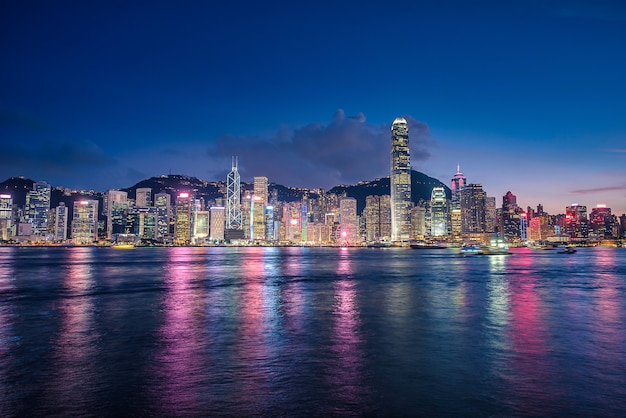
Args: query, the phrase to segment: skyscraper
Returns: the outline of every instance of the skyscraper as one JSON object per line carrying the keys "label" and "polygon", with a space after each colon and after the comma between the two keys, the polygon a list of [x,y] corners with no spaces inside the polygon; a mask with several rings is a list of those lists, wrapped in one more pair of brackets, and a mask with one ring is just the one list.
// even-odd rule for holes
{"label": "skyscraper", "polygon": [[392,241],[405,241],[410,239],[411,223],[410,215],[411,203],[411,174],[409,144],[408,126],[405,118],[396,118],[392,124],[391,153],[391,176],[390,180],[391,192],[391,210],[392,232]]}
{"label": "skyscraper", "polygon": [[54,239],[63,241],[67,239],[67,234],[68,212],[68,206],[67,208],[64,202],[60,202],[58,208],[57,206],[55,210],[56,214],[55,218]]}
{"label": "skyscraper", "polygon": [[588,238],[588,226],[587,207],[574,202],[571,206],[566,207],[566,233],[572,238]]}
{"label": "skyscraper", "polygon": [[448,233],[448,206],[444,187],[433,187],[431,194],[431,229],[430,234],[435,237],[446,236]]}
{"label": "skyscraper", "polygon": [[146,208],[152,206],[152,188],[137,188],[136,191],[136,207],[141,208]]}
{"label": "skyscraper", "polygon": [[364,211],[366,231],[366,239],[368,242],[387,241],[391,238],[391,210],[390,195],[384,195],[380,196],[366,196],[366,206]]}
{"label": "skyscraper", "polygon": [[115,234],[125,233],[126,217],[126,213],[129,206],[127,192],[118,190],[109,190],[107,193],[107,236],[110,240]]}
{"label": "skyscraper", "polygon": [[460,198],[461,190],[466,186],[466,178],[462,172],[460,172],[460,163],[457,166],[457,171],[454,175],[451,181],[451,190],[450,213],[450,226],[451,234],[456,238],[461,234],[461,209]]}
{"label": "skyscraper", "polygon": [[254,177],[254,194],[251,209],[252,213],[251,218],[251,239],[254,241],[264,241],[266,238],[266,220],[265,207],[267,206],[268,198],[268,177],[258,176],[260,177]]}
{"label": "skyscraper", "polygon": [[28,192],[26,198],[26,214],[28,218],[28,222],[33,225],[33,235],[42,236],[46,236],[48,229],[48,221],[50,208],[51,186],[45,182],[37,182],[33,184],[33,190]]}
{"label": "skyscraper", "polygon": [[358,226],[357,221],[357,201],[353,198],[342,198],[340,201],[340,229],[341,229],[339,241],[340,245],[354,245],[357,241],[357,230]]}
{"label": "skyscraper", "polygon": [[177,196],[176,203],[175,228],[174,229],[174,243],[180,245],[185,245],[190,243],[191,239],[191,227],[192,205],[193,197],[191,197],[189,193],[181,193]]}
{"label": "skyscraper", "polygon": [[224,241],[225,212],[225,207],[210,207],[210,228],[209,237],[211,241]]}
{"label": "skyscraper", "polygon": [[238,172],[238,157],[232,157],[232,168],[227,177],[227,188],[226,219],[226,229],[234,229],[241,230],[243,225],[242,224],[241,196],[241,191],[240,176]]}
{"label": "skyscraper", "polygon": [[72,223],[71,228],[72,230],[71,235],[75,244],[91,244],[98,239],[98,200],[82,200],[74,202]]}
{"label": "skyscraper", "polygon": [[486,232],[486,215],[485,198],[486,196],[481,184],[467,184],[461,191],[460,199],[461,211],[462,233],[482,233]]}
{"label": "skyscraper", "polygon": [[169,193],[162,192],[155,195],[156,221],[156,239],[163,241],[168,237],[169,233],[170,218],[171,208],[171,199]]}
{"label": "skyscraper", "polygon": [[12,195],[6,194],[0,194],[0,240],[7,241],[12,237],[13,224]]}

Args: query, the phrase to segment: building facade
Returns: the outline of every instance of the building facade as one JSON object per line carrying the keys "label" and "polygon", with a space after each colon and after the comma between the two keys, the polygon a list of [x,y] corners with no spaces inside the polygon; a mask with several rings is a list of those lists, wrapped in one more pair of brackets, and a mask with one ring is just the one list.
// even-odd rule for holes
{"label": "building facade", "polygon": [[410,237],[411,226],[410,211],[412,206],[411,199],[411,174],[410,157],[408,124],[404,118],[396,118],[392,124],[391,153],[391,172],[390,183],[391,205],[392,241],[408,241]]}

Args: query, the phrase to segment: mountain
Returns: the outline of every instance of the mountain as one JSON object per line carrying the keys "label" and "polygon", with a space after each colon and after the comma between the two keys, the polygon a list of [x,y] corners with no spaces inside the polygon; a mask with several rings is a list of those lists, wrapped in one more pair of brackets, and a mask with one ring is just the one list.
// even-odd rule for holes
{"label": "mountain", "polygon": [[[357,213],[361,214],[365,206],[366,197],[373,195],[390,195],[390,177],[376,179],[372,181],[364,181],[360,182],[356,185],[342,185],[336,186],[327,192],[330,193],[355,198],[357,201]],[[428,176],[415,170],[411,170],[411,192],[412,202],[417,205],[430,200],[433,187],[444,187],[448,200],[451,196],[451,192],[450,188],[437,179]]]}
{"label": "mountain", "polygon": [[11,194],[13,203],[19,207],[24,207],[26,200],[26,195],[32,188],[35,181],[21,176],[17,177],[12,177],[6,180],[0,184],[0,193]]}

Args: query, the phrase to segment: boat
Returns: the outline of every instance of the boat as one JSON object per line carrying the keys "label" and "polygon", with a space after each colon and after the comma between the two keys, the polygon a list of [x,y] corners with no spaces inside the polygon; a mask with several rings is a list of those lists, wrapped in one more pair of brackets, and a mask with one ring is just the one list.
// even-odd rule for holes
{"label": "boat", "polygon": [[557,252],[560,254],[571,254],[576,253],[577,250],[575,248],[571,247],[567,247],[562,250]]}
{"label": "boat", "polygon": [[490,240],[489,244],[482,247],[482,255],[504,255],[511,254],[509,251],[509,247],[504,241],[501,237],[497,237]]}
{"label": "boat", "polygon": [[436,243],[431,243],[423,241],[418,241],[416,242],[414,241],[410,243],[410,247],[413,249],[444,249],[448,248],[447,246]]}
{"label": "boat", "polygon": [[482,247],[478,245],[474,245],[468,244],[467,245],[463,245],[460,249],[460,254],[466,256],[468,256],[482,254]]}
{"label": "boat", "polygon": [[135,248],[135,245],[132,243],[117,243],[113,245],[114,250],[115,249],[131,249]]}

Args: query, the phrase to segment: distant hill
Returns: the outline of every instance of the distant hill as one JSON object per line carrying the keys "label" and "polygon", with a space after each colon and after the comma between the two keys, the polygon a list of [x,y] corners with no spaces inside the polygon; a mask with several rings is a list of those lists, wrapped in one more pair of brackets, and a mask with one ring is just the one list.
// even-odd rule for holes
{"label": "distant hill", "polygon": [[26,200],[26,195],[32,188],[35,181],[21,176],[19,177],[12,177],[6,180],[0,184],[0,193],[11,194],[13,203],[19,207],[24,207]]}
{"label": "distant hill", "polygon": [[[336,186],[327,192],[330,193],[340,195],[344,194],[348,197],[354,197],[357,201],[357,213],[361,214],[365,206],[366,197],[372,195],[377,196],[390,194],[390,177],[385,177],[370,181],[359,182],[357,185],[344,185]],[[451,196],[451,192],[450,188],[437,179],[428,176],[415,170],[411,170],[411,192],[412,202],[417,205],[430,200],[433,187],[444,187],[448,200]]]}

